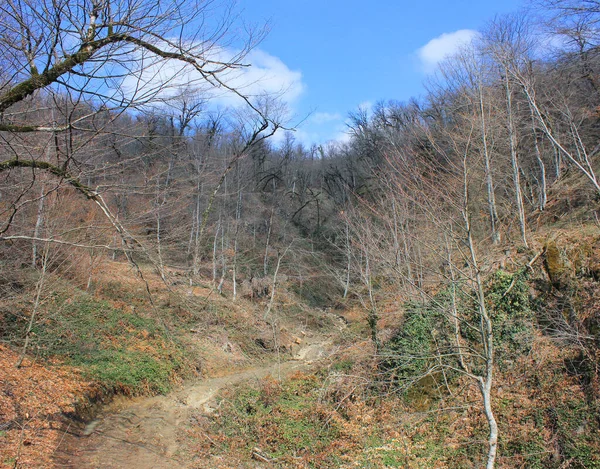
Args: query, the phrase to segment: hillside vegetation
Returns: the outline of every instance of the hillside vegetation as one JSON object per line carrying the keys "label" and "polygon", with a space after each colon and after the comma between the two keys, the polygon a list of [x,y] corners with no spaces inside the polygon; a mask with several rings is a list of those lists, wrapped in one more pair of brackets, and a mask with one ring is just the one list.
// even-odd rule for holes
{"label": "hillside vegetation", "polygon": [[[113,396],[164,395],[186,383],[291,360],[307,335],[325,335],[334,346],[327,356],[288,378],[276,376],[226,387],[210,410],[200,409],[177,428],[181,467],[409,467],[600,468],[600,180],[600,51],[598,2],[544,1],[539,8],[545,27],[521,14],[495,18],[470,46],[443,62],[423,97],[404,103],[389,101],[350,113],[350,141],[306,148],[288,130],[278,146],[269,138],[285,130],[283,106],[273,97],[245,95],[226,80],[227,72],[237,71],[262,32],[250,32],[236,55],[218,62],[208,51],[228,42],[236,18],[225,18],[201,48],[189,34],[193,18],[209,13],[204,2],[179,2],[168,12],[146,2],[84,2],[70,9],[60,0],[46,20],[35,14],[36,1],[0,6],[0,26],[11,34],[0,37],[0,463],[7,467],[52,467],[65,437],[71,445]],[[184,89],[144,88],[145,54],[161,61],[190,64],[201,75]],[[243,107],[215,110],[207,85],[231,94]],[[125,73],[140,77],[138,93],[117,86]],[[68,12],[69,20],[52,22]]]}

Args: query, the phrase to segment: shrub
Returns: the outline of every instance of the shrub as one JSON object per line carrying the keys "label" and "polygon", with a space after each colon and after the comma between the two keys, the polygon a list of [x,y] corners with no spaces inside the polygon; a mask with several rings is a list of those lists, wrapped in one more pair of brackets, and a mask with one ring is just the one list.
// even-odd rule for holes
{"label": "shrub", "polygon": [[500,270],[489,278],[486,287],[486,303],[493,321],[496,352],[496,359],[501,365],[508,360],[512,360],[519,355],[528,353],[533,343],[533,318],[526,270],[520,270],[513,274]]}
{"label": "shrub", "polygon": [[[395,334],[384,346],[382,352],[381,366],[391,381],[402,387],[418,381],[427,374],[445,369],[447,379],[458,366],[458,360],[454,330],[453,312],[455,308],[460,321],[460,334],[464,344],[477,351],[482,346],[479,331],[479,311],[475,298],[469,294],[464,284],[448,285],[427,302],[410,302],[405,305],[405,312],[403,321]],[[512,274],[499,270],[487,280],[485,287],[485,299],[488,310],[493,322],[497,363],[507,364],[518,355],[529,352],[533,339],[533,318],[530,303],[526,272],[522,271]],[[471,367],[477,373],[480,363],[472,362]]]}
{"label": "shrub", "polygon": [[449,353],[451,346],[447,328],[448,324],[447,313],[451,307],[451,291],[446,288],[429,301],[420,303],[414,302],[406,302],[403,322],[391,339],[382,347],[380,366],[391,382],[400,387],[407,387],[427,374],[437,363],[435,357],[440,354]]}

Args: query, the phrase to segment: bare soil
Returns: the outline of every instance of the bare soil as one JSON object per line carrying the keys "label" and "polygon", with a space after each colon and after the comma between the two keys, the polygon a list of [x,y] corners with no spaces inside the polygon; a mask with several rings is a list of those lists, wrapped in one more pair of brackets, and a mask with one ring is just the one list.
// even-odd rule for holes
{"label": "bare soil", "polygon": [[297,371],[307,369],[313,361],[327,357],[331,352],[331,338],[309,334],[294,352],[293,358],[277,363],[230,373],[223,376],[197,381],[167,395],[134,399],[119,397],[104,409],[98,417],[65,437],[56,454],[54,463],[56,468],[147,469],[191,468],[191,459],[186,447],[185,429],[193,415],[197,415],[199,411],[208,415],[215,410],[216,396],[220,390],[240,383],[264,378],[270,376],[281,379]]}

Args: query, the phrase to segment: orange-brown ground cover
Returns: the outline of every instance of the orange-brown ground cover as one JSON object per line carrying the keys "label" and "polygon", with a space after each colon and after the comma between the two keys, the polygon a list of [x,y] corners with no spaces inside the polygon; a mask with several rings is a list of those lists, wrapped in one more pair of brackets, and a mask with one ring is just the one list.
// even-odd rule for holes
{"label": "orange-brown ground cover", "polygon": [[45,468],[51,466],[51,459],[67,429],[65,415],[74,412],[87,401],[87,397],[98,392],[93,383],[84,380],[76,370],[68,367],[38,364],[27,358],[20,369],[15,368],[18,356],[17,352],[0,344],[0,468]]}

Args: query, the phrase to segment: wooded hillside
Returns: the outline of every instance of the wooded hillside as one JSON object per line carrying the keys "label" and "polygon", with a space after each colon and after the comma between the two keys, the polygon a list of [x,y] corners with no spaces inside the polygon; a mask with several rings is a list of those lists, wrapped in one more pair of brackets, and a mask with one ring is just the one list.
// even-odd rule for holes
{"label": "wooded hillside", "polygon": [[[186,343],[190,331],[217,331],[240,357],[279,354],[289,337],[267,335],[286,321],[326,329],[332,310],[351,324],[332,366],[348,366],[346,374],[316,374],[318,380],[337,379],[338,390],[318,401],[332,413],[322,427],[355,421],[351,411],[343,418],[338,413],[363,401],[367,413],[397,405],[405,411],[441,412],[444,429],[422,420],[422,438],[437,449],[420,460],[415,441],[400,425],[376,435],[380,442],[407,440],[409,448],[367,467],[429,467],[600,467],[599,410],[600,296],[600,179],[600,1],[543,0],[536,15],[518,14],[494,18],[471,44],[443,62],[423,97],[406,102],[387,101],[349,112],[349,141],[306,147],[287,128],[285,106],[273,96],[247,94],[230,76],[250,65],[244,59],[265,33],[258,28],[240,35],[235,12],[219,10],[212,2],[179,2],[168,8],[158,2],[82,2],[25,0],[0,6],[0,340],[17,369],[39,360],[78,366],[91,381],[105,383],[114,393],[160,393],[199,370],[203,352]],[[370,444],[340,431],[327,437],[348,442],[350,456],[320,454],[318,463],[301,451],[303,467],[349,467]],[[159,80],[161,67],[186,65],[190,78],[185,85]],[[19,413],[0,417],[0,436],[27,425]],[[216,93],[227,93],[239,104],[230,108],[214,105]],[[140,365],[140,375],[129,380],[126,373],[131,359]],[[6,454],[4,464],[19,468],[19,455]],[[571,391],[567,403],[557,390],[560,385]],[[390,414],[371,417],[383,428]],[[460,418],[473,430],[454,428]],[[435,453],[446,445],[455,452]],[[506,410],[518,400],[520,410]],[[477,443],[463,452],[465,441]]]}

